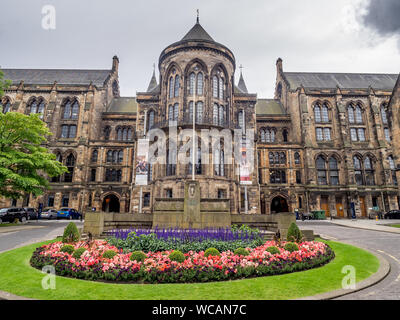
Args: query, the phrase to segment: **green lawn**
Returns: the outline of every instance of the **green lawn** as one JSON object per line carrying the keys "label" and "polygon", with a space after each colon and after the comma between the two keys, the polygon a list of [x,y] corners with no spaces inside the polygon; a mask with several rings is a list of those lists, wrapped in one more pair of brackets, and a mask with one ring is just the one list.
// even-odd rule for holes
{"label": "green lawn", "polygon": [[0,227],[6,227],[17,226],[20,224],[16,223],[2,223],[1,222]]}
{"label": "green lawn", "polygon": [[393,225],[388,225],[392,227],[400,228],[400,224],[391,224]]}
{"label": "green lawn", "polygon": [[99,299],[116,299],[165,300],[169,299],[184,300],[197,299],[202,300],[209,299],[222,300],[239,299],[260,299],[264,300],[277,299],[292,299],[326,292],[341,288],[341,283],[344,276],[341,272],[344,265],[351,265],[355,267],[357,282],[369,277],[379,269],[379,262],[376,257],[364,250],[348,245],[336,242],[326,241],[335,251],[336,258],[325,266],[311,270],[289,274],[233,281],[193,284],[162,284],[158,285],[138,284],[113,284],[87,281],[61,277],[56,277],[56,290],[43,290],[41,284],[44,274],[28,265],[33,250],[41,244],[35,244],[20,248],[0,254],[0,290],[27,297],[39,299],[71,299],[76,300]]}

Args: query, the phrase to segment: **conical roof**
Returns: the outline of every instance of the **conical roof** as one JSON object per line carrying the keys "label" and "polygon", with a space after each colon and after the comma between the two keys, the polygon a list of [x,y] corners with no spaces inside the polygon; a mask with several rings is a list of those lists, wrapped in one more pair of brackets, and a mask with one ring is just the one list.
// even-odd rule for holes
{"label": "conical roof", "polygon": [[148,87],[147,90],[147,92],[150,92],[156,88],[158,84],[155,76],[155,70],[153,70],[153,74]]}
{"label": "conical roof", "polygon": [[242,74],[242,73],[241,71],[239,80],[238,84],[238,88],[244,93],[248,93],[248,91],[244,80]]}
{"label": "conical roof", "polygon": [[189,31],[181,40],[182,41],[195,40],[208,41],[215,42],[213,38],[206,32],[204,28],[200,25],[200,24],[198,19],[196,23]]}

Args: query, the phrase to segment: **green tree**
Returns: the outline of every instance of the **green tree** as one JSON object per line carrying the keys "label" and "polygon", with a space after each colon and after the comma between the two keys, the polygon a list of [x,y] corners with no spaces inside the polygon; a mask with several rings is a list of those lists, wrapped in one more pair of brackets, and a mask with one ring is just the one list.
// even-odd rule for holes
{"label": "green tree", "polygon": [[[0,107],[0,196],[16,199],[30,193],[36,196],[42,194],[44,190],[49,189],[48,177],[54,177],[68,171],[60,162],[56,161],[56,156],[43,146],[47,141],[47,136],[52,135],[44,122],[40,118],[40,114],[33,114],[27,115],[16,112],[11,112],[3,113],[1,104]],[[10,82],[3,79],[3,73],[0,71],[0,100]]]}

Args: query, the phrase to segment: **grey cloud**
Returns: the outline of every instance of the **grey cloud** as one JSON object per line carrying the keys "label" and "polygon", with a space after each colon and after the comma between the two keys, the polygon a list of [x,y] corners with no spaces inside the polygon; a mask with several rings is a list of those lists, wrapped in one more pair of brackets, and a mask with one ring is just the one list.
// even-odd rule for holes
{"label": "grey cloud", "polygon": [[400,0],[370,0],[366,7],[367,13],[363,16],[362,20],[365,26],[369,27],[376,30],[379,34],[383,36],[400,35]]}

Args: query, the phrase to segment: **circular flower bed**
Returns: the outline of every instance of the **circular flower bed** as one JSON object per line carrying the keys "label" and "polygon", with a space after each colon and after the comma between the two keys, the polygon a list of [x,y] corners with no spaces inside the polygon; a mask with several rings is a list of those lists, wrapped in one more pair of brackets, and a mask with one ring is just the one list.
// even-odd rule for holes
{"label": "circular flower bed", "polygon": [[[237,279],[249,277],[281,274],[309,269],[323,265],[333,259],[334,253],[329,246],[321,242],[303,242],[297,244],[298,250],[291,252],[285,249],[286,242],[277,243],[273,241],[267,241],[262,245],[255,248],[243,248],[248,254],[236,254],[231,251],[222,252],[218,255],[205,255],[203,251],[198,252],[190,251],[184,254],[184,262],[177,262],[170,258],[172,251],[152,252],[145,253],[146,257],[140,261],[130,259],[133,252],[125,253],[106,241],[96,240],[91,242],[78,242],[73,244],[74,252],[79,249],[79,256],[69,250],[61,249],[67,244],[60,242],[56,242],[37,248],[30,261],[32,266],[39,269],[47,265],[53,265],[58,275],[90,280],[153,283],[181,283],[215,281]],[[279,250],[266,250],[271,247],[275,247]],[[114,251],[116,255],[109,255],[110,251]]]}

